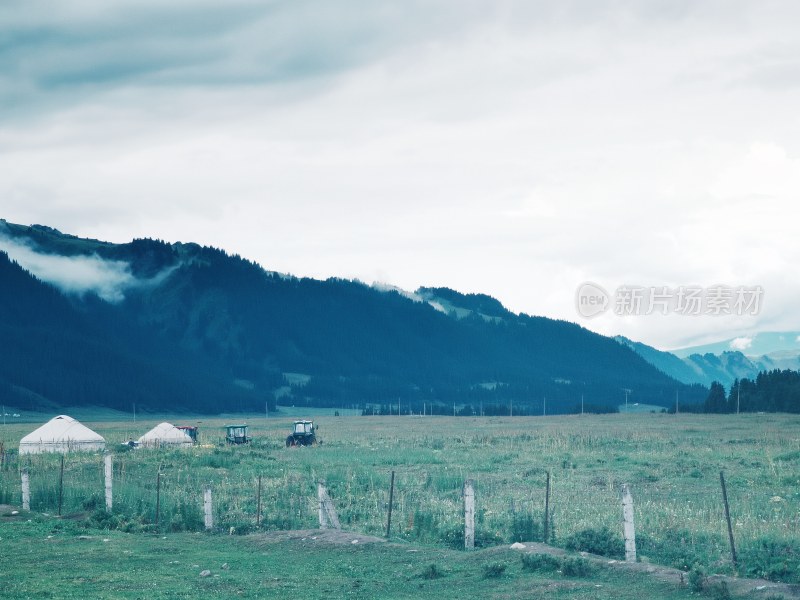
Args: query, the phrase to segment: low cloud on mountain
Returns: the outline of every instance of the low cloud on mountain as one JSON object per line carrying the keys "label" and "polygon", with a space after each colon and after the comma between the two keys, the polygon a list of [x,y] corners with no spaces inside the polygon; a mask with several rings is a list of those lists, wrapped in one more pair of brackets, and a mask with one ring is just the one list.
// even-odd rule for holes
{"label": "low cloud on mountain", "polygon": [[132,288],[153,285],[162,281],[174,271],[175,266],[165,269],[151,279],[140,279],[132,275],[129,262],[105,259],[95,254],[66,256],[42,253],[30,245],[4,236],[0,232],[0,251],[7,253],[10,258],[39,279],[56,286],[63,292],[80,295],[91,292],[107,302],[116,303],[125,299],[125,291]]}

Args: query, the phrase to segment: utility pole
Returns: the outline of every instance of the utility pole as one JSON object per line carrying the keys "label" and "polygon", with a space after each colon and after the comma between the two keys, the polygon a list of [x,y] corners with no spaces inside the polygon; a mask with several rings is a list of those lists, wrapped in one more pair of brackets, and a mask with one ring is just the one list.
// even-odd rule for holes
{"label": "utility pole", "polygon": [[738,415],[740,411],[740,392],[741,382],[740,380],[737,384],[737,409],[736,414]]}
{"label": "utility pole", "polygon": [[546,416],[546,397],[543,397],[543,416]]}
{"label": "utility pole", "polygon": [[675,414],[677,415],[679,411],[679,405],[678,394],[679,394],[677,390],[676,391],[676,395],[675,410]]}
{"label": "utility pole", "polygon": [[584,396],[582,393],[581,398],[581,415],[585,414],[584,413]]}

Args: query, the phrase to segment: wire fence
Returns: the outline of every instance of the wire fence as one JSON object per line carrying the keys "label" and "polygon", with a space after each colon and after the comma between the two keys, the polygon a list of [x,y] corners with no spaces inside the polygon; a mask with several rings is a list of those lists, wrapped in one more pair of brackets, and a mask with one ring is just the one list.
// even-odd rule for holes
{"label": "wire fence", "polygon": [[[504,469],[474,473],[442,466],[395,465],[391,470],[361,462],[350,467],[311,464],[298,469],[271,459],[256,448],[235,452],[193,448],[188,450],[138,450],[113,454],[113,506],[106,511],[103,455],[83,453],[24,455],[4,455],[0,468],[0,504],[18,505],[22,498],[22,472],[29,477],[31,511],[84,519],[93,525],[130,531],[199,531],[205,529],[203,495],[206,488],[212,489],[214,532],[245,533],[257,531],[312,529],[319,526],[318,482],[322,479],[344,529],[374,536],[385,536],[390,505],[390,476],[394,470],[392,501],[392,538],[464,548],[464,482],[468,477],[476,481],[475,544],[480,547],[513,542],[538,541],[623,557],[621,486],[628,483],[634,497],[638,551],[647,560],[688,570],[694,562],[732,570],[718,466],[698,467],[683,479],[661,478],[646,465],[597,468],[588,473],[566,460],[553,466],[512,473]],[[733,531],[740,549],[743,572],[792,581],[798,578],[800,519],[797,496],[779,495],[739,475],[735,466],[727,471]],[[550,479],[550,498],[546,499],[548,472]]]}

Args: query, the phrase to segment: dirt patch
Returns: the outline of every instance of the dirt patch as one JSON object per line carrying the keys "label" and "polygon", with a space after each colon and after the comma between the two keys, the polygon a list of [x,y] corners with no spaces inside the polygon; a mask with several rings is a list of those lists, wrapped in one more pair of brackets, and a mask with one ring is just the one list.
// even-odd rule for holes
{"label": "dirt patch", "polygon": [[385,543],[384,539],[341,530],[327,529],[311,529],[309,530],[275,531],[250,535],[256,544],[267,545],[291,541],[299,542],[307,546],[322,545],[342,545],[355,546],[363,544]]}
{"label": "dirt patch", "polygon": [[[720,575],[713,575],[708,578],[709,585],[721,582],[725,583],[733,596],[746,596],[750,598],[766,598],[772,596],[781,596],[787,600],[800,600],[800,585],[784,584],[761,579],[749,579]],[[679,586],[688,584],[688,573],[678,569],[645,563],[629,563],[580,551],[579,555],[603,567],[639,573],[644,573],[661,581],[674,584]],[[540,543],[532,542],[526,542],[522,548],[516,551],[534,554],[546,554],[554,556],[564,556],[571,554],[564,550]]]}
{"label": "dirt patch", "polygon": [[[23,512],[20,507],[11,505],[4,504],[0,504],[0,519],[7,520],[17,520],[23,517]],[[12,514],[13,512],[17,512],[17,514]]]}
{"label": "dirt patch", "polygon": [[[308,547],[319,546],[355,546],[367,544],[386,544],[385,539],[345,531],[329,529],[308,529],[310,530],[277,531],[255,534],[249,536],[257,545],[268,545],[289,542],[296,542]],[[800,600],[800,585],[777,583],[761,579],[749,579],[720,575],[713,575],[708,578],[709,585],[724,582],[734,597],[762,598],[781,597],[787,600]],[[679,586],[688,586],[688,573],[677,569],[646,563],[629,563],[580,551],[579,555],[600,567],[644,574],[664,582]],[[545,554],[553,556],[575,555],[559,548],[536,542],[525,542],[523,548],[518,548],[512,551],[534,554]],[[475,556],[482,555],[484,560],[487,554],[504,554],[510,551],[508,545],[486,549],[476,552]],[[577,585],[572,583],[554,583],[551,585]]]}

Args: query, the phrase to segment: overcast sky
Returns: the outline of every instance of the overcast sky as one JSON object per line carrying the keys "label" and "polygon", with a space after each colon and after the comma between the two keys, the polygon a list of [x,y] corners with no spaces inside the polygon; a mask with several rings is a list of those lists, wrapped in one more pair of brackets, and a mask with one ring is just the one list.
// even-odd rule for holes
{"label": "overcast sky", "polygon": [[[494,295],[512,310],[574,321],[605,334],[620,334],[664,348],[776,330],[800,330],[800,242],[800,3],[759,1],[435,1],[246,1],[160,0],[44,2],[6,0],[0,4],[0,217],[21,224],[42,223],[68,233],[119,242],[141,236],[214,245],[257,261],[268,269],[321,278],[339,276],[406,287],[439,286]],[[665,315],[582,318],[575,309],[576,289],[589,280],[612,292],[620,286],[763,286],[761,314],[725,317]]]}

